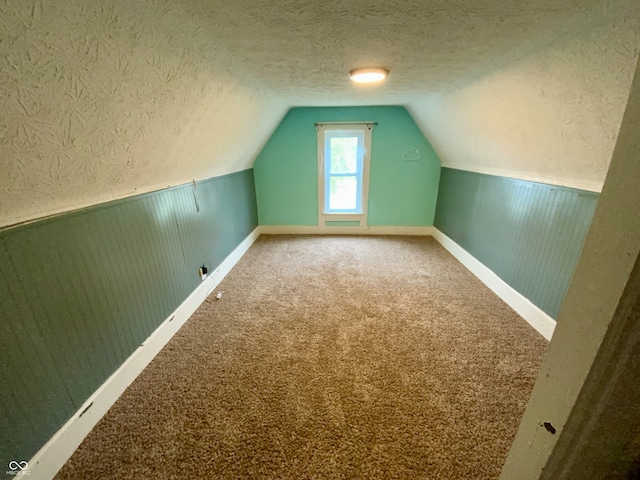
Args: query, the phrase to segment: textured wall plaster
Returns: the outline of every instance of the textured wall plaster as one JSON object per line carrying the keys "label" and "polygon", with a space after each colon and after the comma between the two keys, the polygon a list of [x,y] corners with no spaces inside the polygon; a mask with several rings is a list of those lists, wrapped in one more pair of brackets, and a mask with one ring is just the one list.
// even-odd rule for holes
{"label": "textured wall plaster", "polygon": [[444,166],[597,191],[601,190],[616,140],[626,103],[640,45],[640,2],[627,2],[625,8],[616,11],[616,15],[607,21],[607,16],[592,16],[591,26],[576,34],[561,38],[558,42],[484,76],[452,92],[424,97],[410,104],[409,110],[426,133],[440,157]]}
{"label": "textured wall plaster", "polygon": [[231,54],[219,45],[213,34],[202,29],[195,13],[181,5],[164,1],[146,2],[85,2],[80,0],[61,2],[16,1],[0,3],[0,58],[2,90],[0,101],[0,224],[6,225],[70,209],[247,168],[285,112],[287,107],[266,89],[243,80],[225,70]]}
{"label": "textured wall plaster", "polygon": [[[0,226],[248,167],[289,106],[406,104],[447,165],[483,169],[520,177],[563,182],[570,177],[586,185],[601,182],[624,103],[637,36],[638,0],[475,0],[349,0],[122,0],[45,2],[41,0],[0,0]],[[391,67],[391,75],[384,84],[370,88],[351,85],[346,74],[353,67],[373,64]],[[612,11],[630,22],[602,24]],[[468,87],[469,78],[483,79]]]}

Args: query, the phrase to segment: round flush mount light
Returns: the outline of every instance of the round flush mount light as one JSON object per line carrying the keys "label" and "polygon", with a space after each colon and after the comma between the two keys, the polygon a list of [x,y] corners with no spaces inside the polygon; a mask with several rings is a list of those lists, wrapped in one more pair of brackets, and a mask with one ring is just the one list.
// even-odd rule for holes
{"label": "round flush mount light", "polygon": [[381,67],[365,67],[363,68],[357,68],[350,71],[349,74],[351,80],[358,83],[372,83],[379,82],[385,79],[389,72],[389,70],[385,68]]}

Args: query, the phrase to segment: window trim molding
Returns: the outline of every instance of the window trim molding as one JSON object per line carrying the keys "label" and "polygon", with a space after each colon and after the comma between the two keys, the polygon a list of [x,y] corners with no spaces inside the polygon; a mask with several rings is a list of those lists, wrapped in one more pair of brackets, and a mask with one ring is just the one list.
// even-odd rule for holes
{"label": "window trim molding", "polygon": [[[324,226],[326,221],[360,221],[360,227],[367,227],[369,188],[369,180],[371,153],[371,134],[376,122],[320,122],[315,124],[317,135],[318,199],[318,226]],[[361,128],[364,132],[364,152],[362,168],[362,213],[325,213],[324,209],[325,203],[325,162],[324,156],[325,132],[335,130],[357,130]]]}

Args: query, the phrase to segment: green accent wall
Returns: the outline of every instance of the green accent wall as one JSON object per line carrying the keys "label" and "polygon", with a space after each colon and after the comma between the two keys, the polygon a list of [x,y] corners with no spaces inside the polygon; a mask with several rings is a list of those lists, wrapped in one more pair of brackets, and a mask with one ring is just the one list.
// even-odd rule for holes
{"label": "green accent wall", "polygon": [[441,177],[435,221],[435,226],[495,273],[508,284],[553,318],[557,317],[570,282],[600,194],[575,189],[482,174],[442,167]]}
{"label": "green accent wall", "polygon": [[377,106],[373,107],[316,107],[294,108],[289,111],[257,158],[254,164],[259,219],[260,225],[298,225],[309,226],[318,225],[318,184],[317,135],[315,123],[324,122],[377,122],[372,134],[370,177],[368,208],[368,226],[433,226],[440,171],[440,160],[405,108],[398,106]]}
{"label": "green accent wall", "polygon": [[86,400],[187,297],[201,282],[197,270],[204,262],[215,268],[258,226],[253,171],[248,170],[197,182],[195,192],[192,184],[112,202],[0,231],[0,305],[2,334],[0,338],[2,385],[0,392],[0,464],[30,459]]}

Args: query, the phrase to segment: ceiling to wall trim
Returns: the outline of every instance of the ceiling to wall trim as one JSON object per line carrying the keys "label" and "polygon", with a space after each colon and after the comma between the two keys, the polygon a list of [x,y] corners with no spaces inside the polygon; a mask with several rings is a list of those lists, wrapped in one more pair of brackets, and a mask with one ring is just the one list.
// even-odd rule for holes
{"label": "ceiling to wall trim", "polygon": [[602,189],[603,183],[589,182],[585,182],[575,179],[561,179],[551,178],[540,175],[530,175],[519,172],[496,168],[476,166],[467,166],[442,164],[442,168],[447,168],[507,178],[551,185],[576,189],[597,193],[601,193]]}

